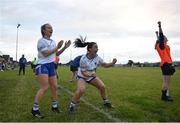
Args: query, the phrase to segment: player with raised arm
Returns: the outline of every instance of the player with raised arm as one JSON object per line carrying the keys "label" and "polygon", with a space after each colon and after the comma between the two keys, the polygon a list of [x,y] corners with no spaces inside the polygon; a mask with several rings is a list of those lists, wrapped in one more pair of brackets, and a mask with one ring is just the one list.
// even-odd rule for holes
{"label": "player with raised arm", "polygon": [[175,68],[172,65],[172,60],[171,56],[170,49],[169,45],[167,43],[168,39],[167,38],[163,33],[161,26],[161,22],[159,20],[158,24],[159,30],[159,35],[157,31],[156,30],[156,35],[158,39],[157,40],[155,45],[155,49],[156,49],[161,59],[161,63],[160,64],[163,76],[162,92],[161,99],[165,101],[173,101],[173,98],[169,95],[170,81],[171,77],[174,73],[175,72]]}

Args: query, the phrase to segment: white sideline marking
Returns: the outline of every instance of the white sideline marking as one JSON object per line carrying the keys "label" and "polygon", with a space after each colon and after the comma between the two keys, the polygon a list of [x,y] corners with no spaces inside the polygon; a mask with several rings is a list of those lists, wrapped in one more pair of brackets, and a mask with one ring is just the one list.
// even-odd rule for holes
{"label": "white sideline marking", "polygon": [[[91,107],[104,115],[109,119],[114,121],[116,122],[120,122],[122,121],[118,118],[116,118],[112,116],[108,113],[104,111],[104,110],[97,107],[85,100],[86,99],[81,98],[82,101],[87,105]],[[59,88],[71,95],[73,95],[73,93],[67,89],[62,86],[58,85],[58,89]]]}

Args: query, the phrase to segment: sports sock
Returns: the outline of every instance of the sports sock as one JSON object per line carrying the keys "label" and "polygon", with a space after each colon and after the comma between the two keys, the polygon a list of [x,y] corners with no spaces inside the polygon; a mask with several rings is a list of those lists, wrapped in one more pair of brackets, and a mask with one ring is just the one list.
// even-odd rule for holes
{"label": "sports sock", "polygon": [[104,100],[103,98],[103,104],[109,103],[109,101],[106,97]]}
{"label": "sports sock", "polygon": [[70,104],[70,106],[75,107],[76,105],[77,104],[73,101],[71,101]]}
{"label": "sports sock", "polygon": [[167,96],[169,96],[169,90],[167,90],[166,95]]}
{"label": "sports sock", "polygon": [[55,100],[54,99],[51,103],[53,108],[57,108],[57,101]]}
{"label": "sports sock", "polygon": [[39,110],[39,104],[38,103],[34,103],[33,106],[33,110],[35,111]]}

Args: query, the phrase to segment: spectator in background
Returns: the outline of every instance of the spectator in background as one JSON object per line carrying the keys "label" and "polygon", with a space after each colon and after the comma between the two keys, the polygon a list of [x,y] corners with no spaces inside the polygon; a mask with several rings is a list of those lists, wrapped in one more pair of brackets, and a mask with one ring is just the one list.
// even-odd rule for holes
{"label": "spectator in background", "polygon": [[23,54],[22,56],[19,60],[19,75],[21,75],[21,71],[23,70],[23,75],[25,75],[25,66],[27,62],[26,58],[25,58]]}
{"label": "spectator in background", "polygon": [[0,61],[0,71],[4,71],[4,66],[3,61]]}
{"label": "spectator in background", "polygon": [[33,70],[34,73],[35,71],[35,69],[38,63],[37,58],[36,60],[36,56],[32,61],[31,63],[31,67]]}
{"label": "spectator in background", "polygon": [[2,62],[2,66],[0,67],[2,67],[2,71],[5,71],[6,67],[6,63],[4,59]]}
{"label": "spectator in background", "polygon": [[[59,56],[60,55],[71,45],[71,41],[69,40],[70,41],[66,41],[64,47],[60,49],[60,50],[56,52],[56,56],[55,57],[54,62],[56,73],[57,80],[59,78],[57,68],[58,70],[59,59],[60,61]],[[64,43],[64,42],[65,41],[61,42]]]}

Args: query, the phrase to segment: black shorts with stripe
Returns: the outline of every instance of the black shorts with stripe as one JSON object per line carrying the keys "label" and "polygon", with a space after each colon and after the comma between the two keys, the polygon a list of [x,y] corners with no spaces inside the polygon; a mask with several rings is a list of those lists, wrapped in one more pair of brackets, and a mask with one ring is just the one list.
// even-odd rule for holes
{"label": "black shorts with stripe", "polygon": [[163,64],[163,66],[161,66],[162,74],[165,75],[173,75],[175,73],[175,69],[173,65],[172,67],[172,64],[170,64],[166,62],[166,63]]}

